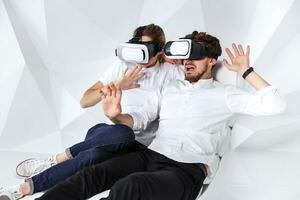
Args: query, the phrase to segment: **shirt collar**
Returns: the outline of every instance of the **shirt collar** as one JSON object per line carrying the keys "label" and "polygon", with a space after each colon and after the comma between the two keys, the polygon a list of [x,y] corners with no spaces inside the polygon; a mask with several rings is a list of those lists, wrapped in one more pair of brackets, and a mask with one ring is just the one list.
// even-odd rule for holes
{"label": "shirt collar", "polygon": [[189,81],[185,80],[183,82],[184,85],[189,88],[195,88],[193,89],[204,88],[209,88],[211,86],[213,82],[213,78],[209,78],[211,79],[201,79],[196,82],[197,83],[191,84]]}

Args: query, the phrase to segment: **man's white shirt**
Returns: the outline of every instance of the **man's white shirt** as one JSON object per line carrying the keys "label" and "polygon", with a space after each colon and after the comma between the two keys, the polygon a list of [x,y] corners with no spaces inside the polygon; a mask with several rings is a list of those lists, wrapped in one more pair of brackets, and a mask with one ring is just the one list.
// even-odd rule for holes
{"label": "man's white shirt", "polygon": [[[142,87],[136,89],[124,90],[123,92],[121,104],[122,106],[122,113],[130,113],[135,111],[139,111],[152,97],[153,91],[160,91],[164,85],[173,80],[178,79],[183,79],[184,75],[182,66],[172,65],[168,63],[157,63],[155,66],[145,69],[145,76],[135,82]],[[127,63],[117,60],[112,66],[105,71],[99,79],[102,83],[107,84],[111,82],[119,79],[126,68],[129,70],[137,65],[131,63]],[[136,140],[147,146],[150,144],[155,136],[155,132],[158,126],[158,121],[156,120],[147,125],[143,130],[135,130]]]}
{"label": "man's white shirt", "polygon": [[142,130],[146,128],[150,122],[159,117],[159,127],[156,133],[156,137],[151,144],[149,148],[179,162],[192,163],[205,163],[208,167],[208,177],[205,182],[209,182],[217,170],[220,159],[220,153],[223,143],[229,136],[230,131],[229,126],[234,113],[242,113],[256,116],[261,115],[269,115],[279,113],[285,109],[286,105],[280,96],[276,88],[269,86],[262,89],[253,94],[244,91],[232,86],[222,84],[212,79],[200,80],[196,84],[191,84],[187,81],[180,79],[169,82],[162,91],[153,92],[152,98],[148,99],[143,108],[132,112],[128,112],[134,119],[133,130]]}

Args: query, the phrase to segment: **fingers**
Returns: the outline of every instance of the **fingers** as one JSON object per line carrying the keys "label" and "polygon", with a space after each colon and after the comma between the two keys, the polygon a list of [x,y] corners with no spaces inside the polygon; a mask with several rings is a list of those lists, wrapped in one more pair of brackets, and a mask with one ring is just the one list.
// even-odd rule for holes
{"label": "fingers", "polygon": [[131,76],[131,78],[135,79],[136,75],[137,77],[143,69],[144,68],[140,66],[136,66],[138,67],[136,68]]}
{"label": "fingers", "polygon": [[128,71],[128,67],[126,67],[122,74],[122,77],[126,77],[125,76]]}
{"label": "fingers", "polygon": [[106,96],[111,97],[112,93],[111,89],[110,89],[109,85],[105,87],[107,87],[106,90],[107,88]]}
{"label": "fingers", "polygon": [[116,89],[116,100],[119,102],[121,102],[122,91],[120,86],[117,86]]}
{"label": "fingers", "polygon": [[227,60],[225,59],[223,59],[223,62],[224,66],[229,67],[229,64]]}
{"label": "fingers", "polygon": [[99,92],[103,94],[104,98],[114,97],[116,92],[116,88],[113,82],[108,83],[110,84],[104,86],[102,90]]}
{"label": "fingers", "polygon": [[136,66],[128,72],[127,77],[131,77],[134,76],[135,72],[140,68],[138,65]]}
{"label": "fingers", "polygon": [[100,89],[99,92],[102,99],[105,99],[106,97],[106,96],[102,89]]}
{"label": "fingers", "polygon": [[108,85],[105,85],[100,91],[101,94],[103,94],[103,96],[105,99],[108,93]]}
{"label": "fingers", "polygon": [[232,46],[234,50],[235,55],[236,57],[240,55],[240,52],[239,52],[237,47],[235,43],[233,43]]}
{"label": "fingers", "polygon": [[234,56],[233,53],[229,50],[231,49],[227,48],[225,50],[229,57],[232,63],[233,61],[235,58],[235,57],[247,55],[248,57],[250,53],[250,48],[248,44],[246,51],[246,55],[245,53],[242,45],[240,44],[238,44],[238,46],[234,43],[233,42],[232,47],[234,52]]}
{"label": "fingers", "polygon": [[239,44],[238,47],[240,54],[241,55],[245,55],[243,48],[241,44]]}
{"label": "fingers", "polygon": [[223,59],[223,65],[230,70],[232,70],[232,65],[230,65],[226,59]]}
{"label": "fingers", "polygon": [[127,79],[137,80],[141,78],[144,74],[142,71],[144,68],[142,66],[138,66],[138,65],[134,67],[134,68],[129,71],[127,70],[125,75],[124,73],[124,78],[126,75]]}
{"label": "fingers", "polygon": [[128,71],[127,74],[124,74],[128,77],[132,76],[132,75],[137,68],[139,66],[135,66],[135,67]]}
{"label": "fingers", "polygon": [[112,97],[116,97],[116,87],[114,83],[112,81],[109,86],[109,87],[111,91],[111,95]]}
{"label": "fingers", "polygon": [[234,55],[232,53],[229,48],[226,48],[225,50],[231,61],[233,64],[234,59]]}
{"label": "fingers", "polygon": [[246,55],[247,56],[249,57],[250,53],[250,46],[248,45],[247,44]]}
{"label": "fingers", "polygon": [[133,81],[136,81],[142,78],[146,73],[145,72],[141,72],[141,73],[136,75],[133,79]]}
{"label": "fingers", "polygon": [[132,84],[130,87],[130,89],[140,88],[140,84]]}

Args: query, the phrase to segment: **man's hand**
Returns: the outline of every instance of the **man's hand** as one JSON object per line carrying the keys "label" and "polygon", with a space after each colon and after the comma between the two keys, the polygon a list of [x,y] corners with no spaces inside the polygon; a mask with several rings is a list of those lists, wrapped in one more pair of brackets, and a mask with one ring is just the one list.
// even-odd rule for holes
{"label": "man's hand", "polygon": [[146,74],[142,71],[143,69],[144,68],[140,66],[136,66],[131,70],[129,72],[127,67],[124,71],[123,70],[122,77],[115,83],[118,85],[124,90],[138,88],[140,87],[140,85],[135,83],[134,82],[138,80],[144,76]]}
{"label": "man's hand", "polygon": [[111,82],[109,85],[105,86],[106,93],[102,93],[102,99],[103,97],[102,104],[103,110],[105,115],[109,118],[113,118],[121,114],[122,110],[120,102],[121,102],[122,91],[120,87],[116,87],[114,83]]}
{"label": "man's hand", "polygon": [[240,74],[241,76],[249,67],[249,62],[250,46],[248,45],[245,54],[241,44],[238,45],[238,48],[234,42],[232,45],[234,52],[234,54],[231,52],[229,48],[226,48],[225,50],[231,61],[231,63],[230,65],[226,59],[223,59],[223,63],[229,70],[234,71]]}

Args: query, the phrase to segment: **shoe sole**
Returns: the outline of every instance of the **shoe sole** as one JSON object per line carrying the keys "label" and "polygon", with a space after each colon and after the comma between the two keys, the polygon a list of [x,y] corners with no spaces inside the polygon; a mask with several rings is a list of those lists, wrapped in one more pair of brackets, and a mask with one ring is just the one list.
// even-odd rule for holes
{"label": "shoe sole", "polygon": [[[31,159],[27,159],[23,161],[18,164],[15,171],[17,178],[25,179],[30,178],[33,176],[34,176],[34,174],[30,176],[25,176],[21,174],[18,172],[18,168],[24,163],[34,158],[29,158]],[[1,198],[0,200],[2,200]]]}

